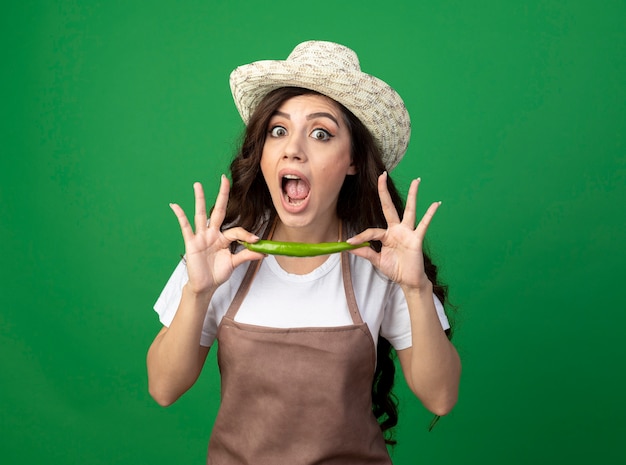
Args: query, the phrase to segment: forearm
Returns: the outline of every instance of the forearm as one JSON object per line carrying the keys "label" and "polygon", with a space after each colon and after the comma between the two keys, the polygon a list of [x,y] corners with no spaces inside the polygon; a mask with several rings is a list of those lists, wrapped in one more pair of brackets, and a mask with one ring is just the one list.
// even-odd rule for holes
{"label": "forearm", "polygon": [[409,307],[412,335],[412,347],[408,353],[410,358],[406,364],[408,369],[407,380],[412,390],[421,400],[426,408],[439,415],[445,415],[450,411],[457,401],[461,369],[460,359],[456,350],[445,334],[435,308],[432,290],[432,285],[429,281],[427,286],[422,289],[403,289]]}
{"label": "forearm", "polygon": [[170,405],[192,386],[200,374],[208,349],[200,346],[200,338],[204,320],[211,295],[196,295],[185,286],[182,293],[182,298],[175,316],[169,328],[164,328],[156,337],[148,351],[147,362],[149,389],[151,395],[161,405]]}

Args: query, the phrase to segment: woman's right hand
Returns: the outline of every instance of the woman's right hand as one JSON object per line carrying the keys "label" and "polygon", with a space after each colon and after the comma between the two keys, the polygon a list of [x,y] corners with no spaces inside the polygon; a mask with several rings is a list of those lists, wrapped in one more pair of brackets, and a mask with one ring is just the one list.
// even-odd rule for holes
{"label": "woman's right hand", "polygon": [[218,286],[227,281],[236,267],[247,261],[261,259],[265,255],[244,249],[233,255],[230,250],[230,244],[234,241],[238,240],[255,243],[259,238],[255,235],[238,226],[221,232],[221,227],[224,220],[229,194],[230,185],[226,176],[222,175],[220,187],[213,211],[207,224],[206,202],[202,185],[198,182],[194,183],[195,203],[195,233],[182,208],[176,204],[169,204],[179,220],[185,246],[185,257],[189,280],[187,285],[190,291],[198,295],[212,294]]}

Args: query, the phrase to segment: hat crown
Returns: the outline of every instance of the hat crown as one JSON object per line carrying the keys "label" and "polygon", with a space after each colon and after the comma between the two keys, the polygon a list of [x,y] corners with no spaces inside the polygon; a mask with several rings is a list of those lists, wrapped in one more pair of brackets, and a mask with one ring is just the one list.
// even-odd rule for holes
{"label": "hat crown", "polygon": [[342,72],[361,72],[360,63],[357,55],[353,50],[340,44],[323,41],[307,41],[297,45],[286,60],[296,63],[307,64],[318,67],[333,68],[337,71]]}
{"label": "hat crown", "polygon": [[359,60],[356,53],[349,48],[337,43],[313,40],[301,43],[295,47],[286,60],[263,60],[240,66],[231,72],[230,81],[231,89],[236,106],[244,122],[248,124],[251,116],[264,97],[269,93],[281,87],[299,87],[312,90],[333,99],[354,114],[370,132],[381,153],[383,162],[388,170],[392,170],[404,156],[409,142],[411,130],[410,118],[403,101],[396,91],[382,80],[361,71]]}

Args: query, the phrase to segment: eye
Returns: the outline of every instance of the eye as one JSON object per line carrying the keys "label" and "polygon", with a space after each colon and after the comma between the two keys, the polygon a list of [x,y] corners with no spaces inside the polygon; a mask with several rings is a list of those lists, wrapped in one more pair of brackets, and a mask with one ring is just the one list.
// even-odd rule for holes
{"label": "eye", "polygon": [[285,128],[281,126],[275,126],[271,128],[269,132],[272,137],[280,137],[284,136],[288,133],[287,132]]}
{"label": "eye", "polygon": [[333,137],[334,136],[327,131],[328,130],[320,129],[314,129],[310,136],[317,140],[324,141],[331,140],[329,139]]}

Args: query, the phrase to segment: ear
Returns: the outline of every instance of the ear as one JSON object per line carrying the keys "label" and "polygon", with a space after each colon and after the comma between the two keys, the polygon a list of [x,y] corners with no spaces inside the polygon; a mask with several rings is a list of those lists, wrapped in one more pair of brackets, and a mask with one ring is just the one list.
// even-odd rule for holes
{"label": "ear", "polygon": [[347,173],[349,175],[353,175],[357,174],[357,170],[355,165],[353,161],[349,166]]}

